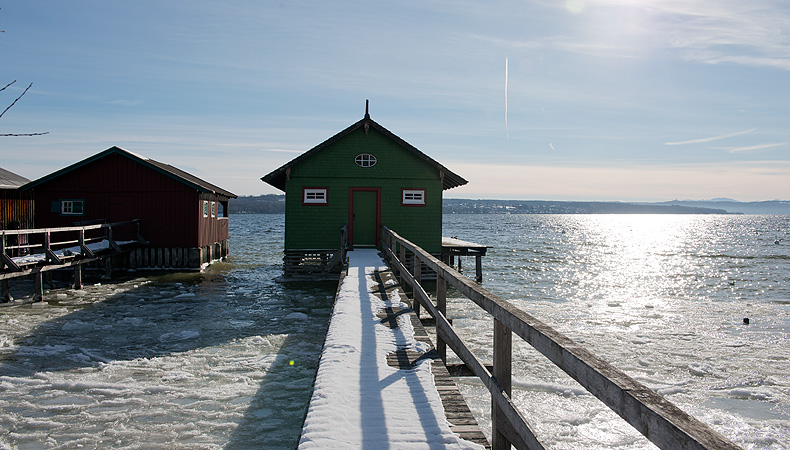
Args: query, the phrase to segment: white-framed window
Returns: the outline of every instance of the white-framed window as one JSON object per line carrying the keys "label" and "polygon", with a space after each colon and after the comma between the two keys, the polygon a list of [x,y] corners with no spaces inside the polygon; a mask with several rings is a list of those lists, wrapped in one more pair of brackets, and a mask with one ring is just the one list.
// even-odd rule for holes
{"label": "white-framed window", "polygon": [[216,216],[217,209],[216,202],[212,201],[211,204],[211,217],[213,218],[217,217]]}
{"label": "white-framed window", "polygon": [[402,205],[425,205],[425,189],[402,189]]}
{"label": "white-framed window", "polygon": [[328,188],[303,188],[303,204],[308,205],[326,205],[328,202]]}
{"label": "white-framed window", "polygon": [[61,200],[61,215],[84,215],[84,200]]}
{"label": "white-framed window", "polygon": [[363,153],[355,156],[355,163],[359,166],[365,168],[369,167],[373,167],[377,162],[377,158],[373,155],[368,153]]}
{"label": "white-framed window", "polygon": [[208,201],[204,200],[203,203],[203,217],[206,218],[208,217],[209,210]]}

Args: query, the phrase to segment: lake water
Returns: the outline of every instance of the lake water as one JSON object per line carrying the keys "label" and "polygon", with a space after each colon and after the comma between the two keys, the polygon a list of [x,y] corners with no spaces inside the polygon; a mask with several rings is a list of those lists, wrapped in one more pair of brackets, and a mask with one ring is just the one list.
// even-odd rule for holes
{"label": "lake water", "polygon": [[[77,448],[212,449],[292,448],[297,442],[337,283],[280,283],[283,234],[283,215],[233,215],[230,220],[231,258],[200,273],[149,276],[142,271],[111,282],[90,279],[82,291],[68,289],[69,274],[55,277],[56,288],[45,295],[45,305],[30,304],[31,282],[12,282],[12,293],[21,301],[0,307],[0,449]],[[561,331],[747,449],[790,449],[790,216],[572,215],[447,215],[443,234],[492,246],[484,260],[484,286]],[[538,354],[515,342],[513,397],[548,448],[653,448],[643,437]],[[455,325],[489,359],[491,321],[478,309],[456,295],[450,299],[449,314]],[[461,388],[484,427],[488,426],[488,396],[478,382],[463,378]]]}

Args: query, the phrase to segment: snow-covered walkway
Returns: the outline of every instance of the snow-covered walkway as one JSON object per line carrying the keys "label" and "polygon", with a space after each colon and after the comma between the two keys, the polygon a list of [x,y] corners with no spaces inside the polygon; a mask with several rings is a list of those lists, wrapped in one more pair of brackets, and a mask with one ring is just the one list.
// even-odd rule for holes
{"label": "snow-covered walkway", "polygon": [[427,352],[426,344],[416,342],[409,317],[405,314],[397,316],[398,326],[394,328],[382,324],[377,314],[386,307],[409,307],[401,302],[397,292],[391,290],[389,299],[384,301],[373,293],[379,289],[374,273],[388,269],[375,250],[358,250],[348,253],[350,259],[348,273],[340,287],[322,353],[314,390],[300,440],[299,449],[327,448],[458,449],[481,449],[481,446],[461,439],[451,431],[430,369],[430,359],[409,370],[398,369],[387,365],[387,355],[401,348]]}

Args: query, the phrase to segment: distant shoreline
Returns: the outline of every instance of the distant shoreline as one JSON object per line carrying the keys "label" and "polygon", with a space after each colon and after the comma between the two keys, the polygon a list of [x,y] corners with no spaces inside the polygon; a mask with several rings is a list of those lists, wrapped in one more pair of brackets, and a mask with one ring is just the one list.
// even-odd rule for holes
{"label": "distant shoreline", "polygon": [[[776,215],[790,215],[790,201],[741,202],[726,200],[695,201],[689,200],[650,203],[640,202],[599,202],[575,201],[505,200],[443,199],[443,214],[721,214]],[[230,214],[283,214],[285,210],[285,195],[269,194],[257,196],[243,196],[230,201],[229,210]]]}

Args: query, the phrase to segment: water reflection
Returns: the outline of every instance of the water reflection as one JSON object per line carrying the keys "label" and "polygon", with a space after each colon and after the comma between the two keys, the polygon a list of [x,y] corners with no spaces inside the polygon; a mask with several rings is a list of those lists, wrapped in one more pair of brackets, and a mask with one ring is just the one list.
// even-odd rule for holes
{"label": "water reflection", "polygon": [[[773,216],[631,215],[567,215],[479,216],[445,216],[444,234],[493,246],[484,260],[484,286],[567,335],[747,448],[790,447],[790,383],[786,375],[790,370],[790,306],[786,305],[790,294],[790,245],[781,245],[790,235],[790,218]],[[583,393],[572,380],[523,343],[516,343],[514,397],[552,448],[649,448],[653,447],[595,399]],[[458,325],[486,356],[490,343],[490,320],[467,313]],[[488,399],[483,390],[464,381],[467,395],[479,396],[472,407],[485,415]],[[747,327],[743,322],[744,316],[752,319]]]}

